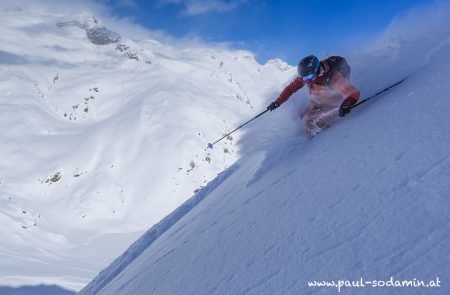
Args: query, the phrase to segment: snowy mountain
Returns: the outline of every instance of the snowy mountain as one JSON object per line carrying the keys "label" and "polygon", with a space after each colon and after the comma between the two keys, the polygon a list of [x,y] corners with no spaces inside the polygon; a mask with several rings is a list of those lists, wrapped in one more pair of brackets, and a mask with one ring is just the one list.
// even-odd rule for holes
{"label": "snowy mountain", "polygon": [[258,113],[296,71],[281,60],[273,60],[264,65],[258,64],[251,53],[220,48],[177,48],[149,39],[133,41],[103,25],[100,19],[86,12],[67,15],[49,11],[16,6],[1,12],[0,83],[0,153],[2,157],[0,165],[0,285],[55,284],[79,290],[149,227],[155,224],[189,198],[199,192],[209,182],[238,159],[237,135],[218,143],[213,153],[205,149],[207,143],[219,138],[242,122]]}
{"label": "snowy mountain", "polygon": [[[353,111],[351,115],[309,141],[304,138],[298,116],[298,105],[305,94],[297,94],[293,101],[249,126],[240,142],[242,156],[236,163],[222,173],[203,190],[153,227],[92,281],[80,294],[335,294],[339,292],[350,294],[449,294],[450,268],[450,221],[448,217],[450,210],[450,126],[447,122],[450,109],[450,49],[447,37],[436,47],[420,47],[424,42],[419,37],[413,41],[428,54],[421,60],[412,58],[421,51],[409,51],[411,43],[400,41],[396,52],[390,51],[390,55],[377,54],[353,59],[357,83],[365,97],[388,84],[386,80],[394,82],[415,70],[406,81]],[[313,287],[314,282],[338,284],[338,279],[345,286]],[[411,284],[404,287],[386,287],[390,280],[394,284]],[[421,287],[421,281],[438,287]]]}

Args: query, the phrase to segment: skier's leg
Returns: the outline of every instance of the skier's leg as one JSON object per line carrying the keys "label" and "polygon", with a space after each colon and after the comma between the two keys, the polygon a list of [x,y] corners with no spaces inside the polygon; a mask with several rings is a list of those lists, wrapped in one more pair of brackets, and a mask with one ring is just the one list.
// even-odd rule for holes
{"label": "skier's leg", "polygon": [[323,128],[329,127],[338,116],[338,108],[333,106],[325,106],[321,108],[321,112],[315,117],[315,122],[318,127],[322,129]]}
{"label": "skier's leg", "polygon": [[313,105],[308,111],[305,115],[305,132],[307,136],[311,138],[319,133],[323,129],[331,126],[338,117],[338,107],[331,105]]}
{"label": "skier's leg", "polygon": [[316,104],[312,102],[311,102],[307,109],[305,111],[302,115],[303,118],[304,116],[305,128],[305,132],[308,137],[311,137],[317,134],[320,130],[321,129],[317,126],[315,121],[318,114],[320,114],[320,107]]}

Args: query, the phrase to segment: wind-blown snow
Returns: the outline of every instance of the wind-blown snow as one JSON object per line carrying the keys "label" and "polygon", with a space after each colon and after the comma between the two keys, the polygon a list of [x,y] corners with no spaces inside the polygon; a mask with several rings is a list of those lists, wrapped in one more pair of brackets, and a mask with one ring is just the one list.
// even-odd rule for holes
{"label": "wind-blown snow", "polygon": [[238,157],[237,134],[219,143],[212,154],[206,149],[207,143],[219,138],[246,118],[254,116],[293,74],[294,70],[279,59],[260,66],[249,52],[207,48],[179,49],[164,45],[154,40],[133,41],[112,31],[88,13],[64,15],[43,10],[15,7],[0,12],[3,23],[0,32],[2,39],[0,50],[0,126],[1,156],[0,175],[0,284],[14,285],[29,284],[58,284],[73,289],[80,289],[149,227],[156,223],[201,189],[219,173],[234,163]]}
{"label": "wind-blown snow", "polygon": [[[121,256],[93,280],[80,294],[337,294],[337,288],[308,288],[309,281],[368,280],[438,280],[442,283],[440,288],[342,288],[342,292],[353,294],[448,294],[450,278],[450,221],[448,217],[450,210],[450,127],[448,121],[450,89],[450,47],[442,40],[429,48],[427,57],[403,66],[411,45],[420,39],[402,43],[397,55],[376,59],[377,54],[353,57],[355,73],[363,74],[367,81],[356,80],[364,96],[368,96],[390,83],[414,72],[406,81],[384,94],[354,110],[351,115],[308,142],[302,135],[298,112],[304,102],[301,93],[277,110],[264,116],[246,129],[240,142],[242,158],[205,188],[200,200],[196,198],[189,200],[138,240]],[[378,62],[376,70],[363,72],[369,66]]]}

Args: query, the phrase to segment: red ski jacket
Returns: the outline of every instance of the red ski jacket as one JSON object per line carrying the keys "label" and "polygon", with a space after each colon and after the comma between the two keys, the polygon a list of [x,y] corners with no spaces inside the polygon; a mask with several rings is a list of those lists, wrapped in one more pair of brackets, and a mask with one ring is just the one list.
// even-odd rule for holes
{"label": "red ski jacket", "polygon": [[301,77],[298,77],[284,89],[276,100],[280,105],[287,101],[293,94],[306,85],[308,86],[312,102],[319,105],[339,105],[343,100],[347,100],[351,105],[355,104],[360,98],[360,93],[341,73],[337,71],[329,78],[328,75],[330,68],[325,61],[321,61],[323,72],[314,79],[315,80],[305,82]]}

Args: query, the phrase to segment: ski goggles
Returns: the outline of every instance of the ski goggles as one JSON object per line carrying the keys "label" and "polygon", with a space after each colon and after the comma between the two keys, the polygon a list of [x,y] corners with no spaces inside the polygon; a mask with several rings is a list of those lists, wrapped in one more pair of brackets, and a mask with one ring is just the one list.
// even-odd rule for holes
{"label": "ski goggles", "polygon": [[303,81],[310,81],[314,79],[315,77],[316,79],[316,74],[312,73],[314,74],[312,74],[302,77]]}

